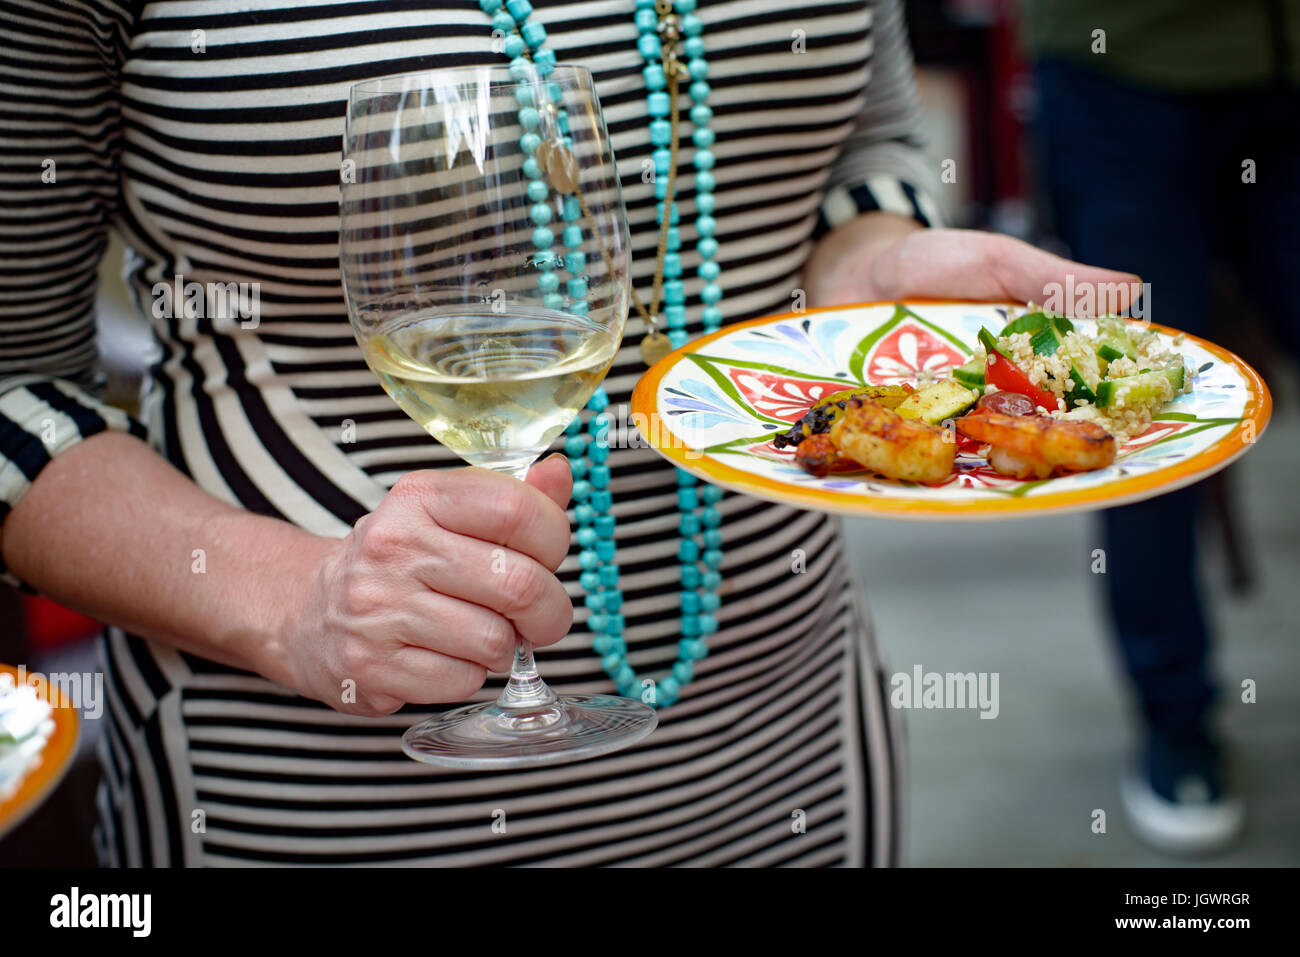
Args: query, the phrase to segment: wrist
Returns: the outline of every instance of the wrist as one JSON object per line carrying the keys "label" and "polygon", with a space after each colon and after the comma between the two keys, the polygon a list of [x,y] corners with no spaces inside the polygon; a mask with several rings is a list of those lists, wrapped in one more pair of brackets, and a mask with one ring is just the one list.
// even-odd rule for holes
{"label": "wrist", "polygon": [[259,673],[276,683],[302,693],[306,687],[305,656],[312,654],[312,644],[323,634],[324,624],[320,613],[325,607],[332,568],[345,547],[344,539],[329,539],[303,532],[306,537],[287,558],[280,574],[267,581],[269,593],[266,600],[269,626],[256,650]]}
{"label": "wrist", "polygon": [[225,649],[224,659],[236,666],[255,672],[277,684],[296,689],[301,685],[298,662],[305,631],[311,628],[312,612],[318,605],[325,571],[331,559],[343,546],[343,540],[324,538],[277,519],[240,512],[217,517],[209,526],[215,541],[228,540],[246,546],[256,542],[256,550],[240,547],[248,557],[235,568],[220,617],[219,633],[210,637],[214,646]]}
{"label": "wrist", "polygon": [[876,211],[860,215],[831,231],[818,242],[805,264],[804,279],[809,305],[815,307],[896,299],[896,265],[899,260],[898,247],[911,235],[925,228],[917,221],[895,214]]}

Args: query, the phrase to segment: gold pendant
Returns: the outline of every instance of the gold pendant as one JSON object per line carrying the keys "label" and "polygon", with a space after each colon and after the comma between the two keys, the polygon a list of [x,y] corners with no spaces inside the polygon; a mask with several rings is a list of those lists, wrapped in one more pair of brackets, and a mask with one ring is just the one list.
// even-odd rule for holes
{"label": "gold pendant", "polygon": [[641,357],[647,366],[652,366],[661,359],[668,355],[674,348],[667,336],[655,330],[651,330],[642,340],[640,344]]}
{"label": "gold pendant", "polygon": [[536,161],[553,188],[566,196],[578,192],[578,182],[579,168],[577,160],[571,150],[558,139],[553,142],[543,142],[539,145],[535,155]]}

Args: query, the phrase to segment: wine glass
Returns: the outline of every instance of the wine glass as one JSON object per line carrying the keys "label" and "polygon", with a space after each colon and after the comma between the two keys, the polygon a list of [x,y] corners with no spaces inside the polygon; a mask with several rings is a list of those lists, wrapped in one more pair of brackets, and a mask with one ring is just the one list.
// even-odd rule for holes
{"label": "wine glass", "polygon": [[[392,399],[429,433],[468,462],[522,479],[539,455],[563,432],[602,382],[620,344],[630,302],[630,238],[619,176],[591,73],[581,66],[557,65],[545,77],[526,61],[523,66],[454,68],[364,81],[351,87],[344,132],[339,256],[349,316],[366,361]],[[403,734],[403,750],[418,761],[460,768],[504,768],[578,760],[620,749],[648,735],[658,723],[654,710],[638,700],[609,695],[556,695],[537,674],[530,644],[519,641],[509,681],[495,702],[465,706],[417,724]]]}

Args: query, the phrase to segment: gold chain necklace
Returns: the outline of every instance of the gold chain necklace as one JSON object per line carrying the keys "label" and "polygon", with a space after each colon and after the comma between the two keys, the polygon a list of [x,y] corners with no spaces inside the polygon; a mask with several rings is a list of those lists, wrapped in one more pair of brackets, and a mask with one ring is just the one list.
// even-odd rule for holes
{"label": "gold chain necklace", "polygon": [[[670,154],[667,185],[659,231],[651,308],[647,309],[629,278],[629,290],[633,303],[649,330],[640,343],[642,361],[649,367],[671,352],[673,347],[668,337],[660,330],[659,321],[668,240],[677,174],[680,133],[679,81],[684,77],[689,78],[689,71],[677,52],[677,43],[681,35],[679,22],[674,12],[671,0],[656,0],[655,10],[660,19],[658,32],[663,37],[662,60],[670,106]],[[558,124],[547,124],[555,131],[554,139],[539,146],[535,156],[540,168],[553,187],[563,194],[576,196],[585,219],[594,232],[594,220],[578,187],[578,165],[575,157],[559,136]],[[614,271],[608,252],[601,246],[601,253],[612,276]],[[553,118],[555,104],[547,103],[546,108]]]}

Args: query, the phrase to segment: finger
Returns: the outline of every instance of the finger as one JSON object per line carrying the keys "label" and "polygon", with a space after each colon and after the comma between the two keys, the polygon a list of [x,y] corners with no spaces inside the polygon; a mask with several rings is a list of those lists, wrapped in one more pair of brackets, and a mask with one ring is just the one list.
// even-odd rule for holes
{"label": "finger", "polygon": [[531,468],[525,482],[541,491],[562,509],[567,508],[572,492],[573,479],[569,460],[561,453],[556,452]]}
{"label": "finger", "polygon": [[1068,315],[1085,316],[1127,311],[1141,293],[1141,281],[1137,275],[1068,260],[1009,237],[989,236],[986,241],[985,251],[992,271],[1007,298],[1019,302],[1032,302],[1052,305],[1055,311]]}
{"label": "finger", "polygon": [[407,564],[407,570],[432,591],[473,603],[510,621],[521,637],[539,646],[554,644],[567,634],[572,624],[573,605],[562,584],[551,571],[531,557],[491,543],[465,536],[451,536],[445,530],[433,531],[427,547],[417,550]]}
{"label": "finger", "polygon": [[557,568],[567,554],[569,546],[569,523],[563,508],[539,489],[506,475],[480,468],[467,468],[428,473],[411,473],[393,487],[396,493],[401,486],[404,494],[413,495],[431,518],[444,530],[500,545],[531,557],[551,570]]}
{"label": "finger", "polygon": [[408,645],[396,650],[386,664],[357,687],[361,695],[391,695],[409,703],[420,704],[459,702],[469,698],[482,687],[488,671],[479,665],[422,648]]}
{"label": "finger", "polygon": [[406,644],[478,664],[492,672],[504,672],[510,669],[519,635],[512,621],[486,607],[451,595],[430,591],[418,593],[403,603],[389,633]]}
{"label": "finger", "polygon": [[925,297],[1038,303],[1070,315],[1128,310],[1141,291],[1140,278],[1130,273],[1072,262],[1008,236],[972,230],[934,229],[914,231],[880,254],[872,268],[879,286],[893,298]]}

